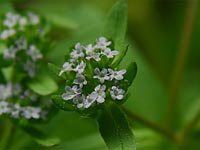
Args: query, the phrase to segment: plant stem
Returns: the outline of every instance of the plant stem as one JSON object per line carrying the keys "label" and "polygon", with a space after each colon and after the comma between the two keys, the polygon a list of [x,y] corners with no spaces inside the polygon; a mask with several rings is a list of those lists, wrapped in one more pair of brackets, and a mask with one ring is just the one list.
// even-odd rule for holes
{"label": "plant stem", "polygon": [[8,120],[5,120],[4,127],[4,131],[1,137],[0,146],[0,150],[7,150],[7,148],[9,144],[10,141],[8,140],[10,140],[13,128],[13,127],[12,123]]}
{"label": "plant stem", "polygon": [[173,125],[175,117],[177,117],[176,112],[178,95],[180,88],[181,81],[183,76],[184,70],[188,55],[189,49],[189,45],[191,37],[194,21],[197,3],[197,0],[188,0],[188,7],[186,11],[186,16],[182,34],[180,41],[179,46],[177,57],[172,73],[171,80],[169,87],[170,88],[169,93],[169,103],[167,107],[167,123],[166,125],[170,127],[173,127]]}
{"label": "plant stem", "polygon": [[123,111],[127,114],[128,117],[135,121],[137,121],[154,130],[155,131],[156,131],[161,134],[165,136],[171,140],[174,141],[176,141],[175,135],[170,131],[164,128],[163,128],[160,126],[156,124],[153,124],[155,123],[149,121],[144,118],[143,118],[140,116],[123,107],[122,106]]}
{"label": "plant stem", "polygon": [[200,110],[199,110],[195,117],[191,120],[191,122],[186,125],[180,132],[177,136],[181,144],[182,143],[183,143],[186,138],[186,137],[191,130],[200,120]]}

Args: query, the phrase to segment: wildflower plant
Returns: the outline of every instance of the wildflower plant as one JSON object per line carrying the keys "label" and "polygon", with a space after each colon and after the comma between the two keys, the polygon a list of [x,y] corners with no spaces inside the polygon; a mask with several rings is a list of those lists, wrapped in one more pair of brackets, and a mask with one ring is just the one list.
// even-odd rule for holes
{"label": "wildflower plant", "polygon": [[126,30],[127,12],[127,2],[124,0],[119,0],[109,14],[107,23],[106,23],[104,36],[99,37],[92,43],[84,45],[79,42],[75,44],[72,48],[66,51],[65,61],[62,66],[58,67],[53,64],[49,64],[49,66],[63,81],[64,87],[59,90],[58,94],[52,97],[54,104],[59,108],[66,111],[76,111],[82,116],[88,116],[98,121],[100,133],[109,149],[135,150],[135,142],[133,134],[130,128],[126,117],[121,108],[121,105],[129,98],[128,89],[131,85],[136,75],[137,67],[135,62],[131,63],[125,68],[120,65],[128,50],[128,46],[124,48],[124,39]]}
{"label": "wildflower plant", "polygon": [[[31,131],[26,129],[31,127],[33,123],[40,123],[38,122],[49,120],[52,113],[55,109],[52,107],[51,100],[47,95],[53,92],[57,89],[57,85],[54,81],[48,74],[44,72],[45,68],[45,56],[48,48],[46,35],[48,31],[47,23],[39,16],[31,12],[27,12],[27,13],[23,15],[16,13],[8,12],[2,18],[2,24],[0,30],[0,39],[2,47],[0,53],[0,118],[9,118],[13,123],[18,125],[25,129],[31,135]],[[41,145],[42,144],[43,140],[40,140]],[[49,86],[50,88],[44,88]]]}
{"label": "wildflower plant", "polygon": [[112,49],[113,45],[111,41],[104,37],[96,38],[96,42],[93,44],[89,44],[85,46],[78,43],[75,46],[67,57],[58,75],[63,77],[66,83],[64,92],[61,96],[62,100],[70,105],[78,111],[86,111],[89,109],[95,109],[103,104],[112,102],[117,103],[124,103],[127,92],[128,87],[130,82],[126,77],[127,69],[119,69],[119,66],[113,65],[114,60],[117,55],[119,55],[119,51]]}

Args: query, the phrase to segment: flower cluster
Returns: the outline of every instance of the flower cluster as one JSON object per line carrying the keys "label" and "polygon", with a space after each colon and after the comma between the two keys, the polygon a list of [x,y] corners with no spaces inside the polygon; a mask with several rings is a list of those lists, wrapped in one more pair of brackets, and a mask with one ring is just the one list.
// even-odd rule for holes
{"label": "flower cluster", "polygon": [[23,16],[19,14],[10,13],[10,12],[5,15],[5,17],[3,21],[3,28],[1,32],[0,30],[0,38],[5,44],[6,42],[6,47],[3,52],[3,59],[6,60],[11,60],[17,62],[18,66],[22,68],[23,72],[28,74],[30,78],[31,77],[34,77],[36,73],[37,69],[38,71],[37,64],[38,60],[42,59],[43,55],[40,50],[38,45],[43,35],[42,32],[43,32],[41,27],[40,20],[39,16],[30,12]]}
{"label": "flower cluster", "polygon": [[35,93],[28,87],[26,83],[30,80],[34,78],[41,65],[41,61],[44,57],[41,50],[40,50],[45,43],[43,42],[45,38],[44,35],[43,24],[41,18],[37,15],[31,12],[24,15],[9,12],[5,15],[2,23],[2,27],[0,31],[0,36],[1,44],[4,44],[6,48],[0,54],[0,58],[3,63],[4,61],[5,66],[0,66],[0,71],[5,78],[6,75],[1,71],[4,69],[11,68],[12,72],[10,78],[5,81],[0,79],[0,116],[3,115],[9,116],[16,119],[20,118],[31,119],[40,119],[44,118],[50,108],[46,105],[50,102],[46,100],[47,104],[41,100],[47,99]]}
{"label": "flower cluster", "polygon": [[67,61],[63,64],[62,68],[59,74],[59,76],[65,75],[66,79],[67,86],[65,88],[65,93],[62,94],[62,99],[66,101],[71,101],[73,105],[75,105],[79,108],[86,108],[103,103],[108,100],[122,100],[126,91],[121,87],[121,82],[122,84],[124,77],[125,72],[126,74],[126,69],[118,70],[116,68],[112,68],[111,64],[115,57],[120,53],[116,50],[112,50],[112,42],[107,40],[105,37],[101,37],[96,40],[95,44],[91,44],[84,46],[79,43],[77,43],[72,51],[68,57]]}
{"label": "flower cluster", "polygon": [[9,83],[5,85],[4,84],[0,84],[0,115],[8,115],[16,119],[22,117],[20,118],[31,119],[37,119],[44,118],[46,113],[46,110],[44,110],[40,107],[37,106],[39,95],[28,89],[24,90],[19,83],[13,84]]}

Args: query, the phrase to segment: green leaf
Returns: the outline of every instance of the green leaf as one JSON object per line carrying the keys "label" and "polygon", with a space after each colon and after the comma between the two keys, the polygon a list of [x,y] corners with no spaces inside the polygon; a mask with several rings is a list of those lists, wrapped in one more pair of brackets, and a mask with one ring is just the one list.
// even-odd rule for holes
{"label": "green leaf", "polygon": [[48,63],[48,66],[50,70],[53,70],[51,71],[57,75],[59,75],[59,73],[61,69],[62,68],[60,68],[57,66],[51,63]]}
{"label": "green leaf", "polygon": [[72,29],[76,29],[78,26],[75,22],[65,16],[62,16],[58,14],[48,12],[48,13],[45,14],[46,19],[54,24],[58,26],[67,28]]}
{"label": "green leaf", "polygon": [[121,62],[126,55],[128,50],[128,45],[120,54],[117,58],[118,59],[114,59],[116,60],[110,65],[113,66],[113,68],[117,67]]}
{"label": "green leaf", "polygon": [[183,118],[183,120],[184,124],[188,124],[189,123],[196,118],[196,115],[197,117],[200,113],[200,95],[199,97],[194,100],[196,101],[191,101],[188,109],[185,110],[185,112],[187,112]]}
{"label": "green leaf", "polygon": [[44,73],[41,73],[39,74],[27,84],[29,88],[33,90],[35,92],[41,95],[48,95],[54,92],[58,89],[58,87],[56,83],[49,75]]}
{"label": "green leaf", "polygon": [[126,74],[125,73],[124,78],[127,82],[127,86],[130,86],[135,78],[137,73],[137,66],[136,62],[133,62],[128,66]]}
{"label": "green leaf", "polygon": [[2,71],[1,70],[0,68],[0,83],[6,83],[6,79],[5,78]]}
{"label": "green leaf", "polygon": [[71,111],[75,110],[75,106],[74,108],[73,104],[69,103],[68,102],[63,100],[61,97],[61,95],[54,95],[53,94],[52,99],[56,107],[58,107],[58,108],[63,110],[66,111]]}
{"label": "green leaf", "polygon": [[120,108],[119,107],[119,106],[113,104],[109,107],[104,109],[101,113],[98,118],[99,130],[106,144],[110,150],[136,150],[136,146],[135,139],[127,120],[124,114]]}
{"label": "green leaf", "polygon": [[38,144],[49,147],[52,146],[56,145],[60,143],[60,139],[56,138],[50,138],[48,137],[42,132],[36,128],[32,127],[22,127],[22,129],[32,137]]}
{"label": "green leaf", "polygon": [[114,41],[115,47],[116,50],[120,50],[124,48],[124,42],[127,26],[128,15],[128,10],[127,1],[125,0],[118,0],[116,4],[114,5],[109,14],[107,20],[105,28],[105,35],[112,39]]}

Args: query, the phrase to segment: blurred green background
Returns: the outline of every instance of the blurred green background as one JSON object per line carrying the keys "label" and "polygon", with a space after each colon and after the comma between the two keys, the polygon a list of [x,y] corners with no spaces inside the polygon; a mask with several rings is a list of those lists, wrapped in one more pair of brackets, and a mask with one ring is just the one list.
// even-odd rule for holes
{"label": "blurred green background", "polygon": [[[128,0],[129,11],[128,12],[128,20],[127,43],[130,45],[128,53],[122,65],[126,66],[127,62],[135,60],[138,66],[138,71],[137,76],[130,90],[131,95],[129,100],[124,105],[126,108],[148,120],[163,127],[170,128],[175,134],[186,126],[197,114],[200,109],[200,6],[200,1],[198,0],[195,4],[197,8],[194,14],[194,21],[190,22],[192,24],[191,35],[188,39],[189,44],[187,50],[181,72],[177,78],[173,78],[175,67],[179,57],[183,52],[180,45],[184,35],[184,28],[187,16],[187,11],[191,1],[189,0]],[[101,35],[106,17],[109,10],[116,1],[114,0],[52,0],[15,0],[11,1],[5,0],[0,0],[0,13],[15,10],[20,12],[30,10],[35,12],[47,18],[51,23],[53,28],[50,35],[54,43],[54,47],[48,57],[49,61],[60,66],[63,63],[65,54],[67,49],[77,42],[86,43],[90,42]],[[69,149],[76,150],[83,149],[100,150],[107,149],[98,132],[98,128],[96,122],[87,118],[82,118],[78,114],[71,112],[64,112],[60,111],[48,124],[37,126],[50,135],[60,137],[62,141],[60,145],[50,148],[41,147],[32,141],[29,136],[20,131],[14,138],[12,148],[21,150],[32,149],[40,149],[65,150]],[[133,127],[136,138],[138,150],[178,149],[177,145],[144,124],[136,120],[131,123]],[[200,148],[200,121],[196,121],[198,122],[191,131],[186,140],[185,146],[187,150],[196,150]],[[172,129],[167,125],[167,115],[170,110],[168,106],[172,98],[173,100],[174,118],[172,121]],[[171,94],[174,89],[176,93],[173,99]],[[175,86],[172,86],[172,79],[175,79]]]}

